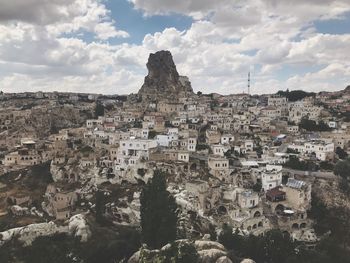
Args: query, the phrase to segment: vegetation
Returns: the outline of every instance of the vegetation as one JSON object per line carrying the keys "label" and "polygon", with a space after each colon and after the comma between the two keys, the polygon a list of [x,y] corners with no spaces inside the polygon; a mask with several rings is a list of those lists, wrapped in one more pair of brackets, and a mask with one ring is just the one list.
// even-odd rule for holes
{"label": "vegetation", "polygon": [[328,170],[333,171],[334,167],[334,164],[330,162],[325,161],[321,161],[323,162],[320,162],[320,168],[324,170]]}
{"label": "vegetation", "polygon": [[152,179],[146,184],[141,193],[140,199],[141,207],[141,228],[142,240],[151,248],[160,248],[166,244],[175,240],[177,231],[177,206],[174,198],[166,189],[166,181],[164,173],[159,170],[156,170]]}
{"label": "vegetation", "polygon": [[348,159],[338,161],[335,166],[334,169],[334,174],[338,175],[343,178],[347,180],[349,180],[350,178],[350,158],[346,158]]}
{"label": "vegetation", "polygon": [[104,192],[98,189],[95,194],[95,200],[96,198],[95,207],[95,218],[97,223],[102,224],[103,224],[105,220],[104,219],[104,215],[103,217],[105,210],[105,199]]}
{"label": "vegetation", "polygon": [[102,262],[106,263],[123,262],[139,249],[140,245],[140,237],[139,232],[132,228],[128,227],[120,227],[116,230],[112,230],[105,228],[101,228],[95,229],[95,233],[86,243],[82,243],[73,237],[63,234],[58,234],[48,237],[40,237],[35,240],[31,246],[23,247],[18,243],[10,242],[0,247],[0,262],[12,262],[35,263],[72,263],[76,262],[95,263]]}
{"label": "vegetation", "polygon": [[232,233],[232,227],[224,226],[221,235],[219,236],[219,240],[229,251],[232,259],[238,262],[243,258],[251,258],[257,263],[327,263],[331,262],[338,263],[349,262],[349,252],[341,246],[339,246],[339,242],[332,236],[323,238],[315,249],[307,249],[300,244],[293,241],[287,233],[283,233],[279,230],[274,229],[269,231],[262,237],[252,236],[242,236],[237,233],[239,232]]}
{"label": "vegetation", "polygon": [[322,121],[321,121],[318,123],[315,122],[315,121],[307,119],[308,118],[303,118],[300,123],[299,126],[301,128],[306,130],[307,131],[328,131],[332,130],[327,124]]}
{"label": "vegetation", "polygon": [[285,167],[296,170],[307,171],[311,169],[312,167],[312,163],[310,162],[303,161],[299,160],[299,158],[295,156],[290,156],[288,161],[284,164],[284,168]]}
{"label": "vegetation", "polygon": [[103,116],[104,116],[104,113],[105,109],[103,105],[104,104],[102,104],[99,102],[96,103],[95,111],[95,115],[96,117]]}
{"label": "vegetation", "polygon": [[350,243],[350,212],[348,208],[339,206],[340,207],[327,207],[316,195],[312,195],[312,207],[308,214],[310,218],[314,219],[315,223],[314,228],[317,234],[321,235],[330,232],[330,239],[334,241],[339,247],[346,248]]}
{"label": "vegetation", "polygon": [[209,149],[210,148],[209,145],[205,144],[196,144],[196,151],[200,151]]}
{"label": "vegetation", "polygon": [[335,153],[338,155],[339,159],[344,159],[348,157],[348,155],[346,151],[340,147],[337,147]]}
{"label": "vegetation", "polygon": [[137,174],[141,176],[142,177],[146,174],[146,170],[144,168],[140,168],[137,170]]}
{"label": "vegetation", "polygon": [[254,190],[252,191],[259,192],[260,192],[262,188],[262,183],[259,181],[255,183],[252,188]]}
{"label": "vegetation", "polygon": [[87,157],[91,154],[94,153],[94,149],[88,145],[86,145],[84,146],[79,148],[80,153],[85,157]]}
{"label": "vegetation", "polygon": [[295,149],[287,148],[287,153],[295,154],[299,154],[299,151]]}
{"label": "vegetation", "polygon": [[150,138],[148,139],[154,139],[157,135],[158,133],[154,130],[150,130],[149,133],[148,137]]}
{"label": "vegetation", "polygon": [[350,194],[350,187],[349,183],[350,179],[350,157],[346,158],[348,159],[343,160],[339,160],[336,164],[334,168],[334,174],[339,176],[341,177],[340,188],[343,192],[343,193]]}
{"label": "vegetation", "polygon": [[288,91],[278,91],[277,93],[278,95],[286,97],[289,100],[287,101],[293,102],[304,99],[306,97],[314,97],[315,95],[315,93],[311,92],[307,92],[300,90],[295,90],[291,91],[287,90]]}
{"label": "vegetation", "polygon": [[138,120],[134,122],[133,127],[136,128],[142,128],[142,121],[140,120]]}
{"label": "vegetation", "polygon": [[263,262],[282,262],[280,263],[287,262],[286,260],[295,256],[295,250],[296,244],[293,242],[288,234],[284,234],[278,230],[271,230],[266,233],[263,237],[257,237],[252,235],[248,236],[242,236],[237,233],[239,232],[232,233],[232,228],[228,226],[224,226],[221,234],[219,237],[219,242],[223,244],[227,249],[232,251],[234,255],[244,258],[250,258],[258,263]]}
{"label": "vegetation", "polygon": [[256,151],[258,158],[262,158],[261,157],[263,153],[263,149],[261,145],[257,145],[259,146],[256,146],[254,150]]}

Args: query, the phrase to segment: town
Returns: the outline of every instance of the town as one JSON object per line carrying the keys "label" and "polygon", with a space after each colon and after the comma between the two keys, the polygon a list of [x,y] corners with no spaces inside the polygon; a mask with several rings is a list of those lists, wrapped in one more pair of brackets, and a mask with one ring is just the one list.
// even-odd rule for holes
{"label": "town", "polygon": [[[312,93],[299,90],[282,90],[275,94],[255,95],[247,93],[227,95],[194,93],[189,78],[179,75],[169,51],[159,51],[150,55],[147,63],[148,73],[138,94],[112,95],[52,92],[0,93],[0,99],[0,250],[16,241],[27,247],[40,238],[61,234],[75,236],[82,243],[91,241],[98,220],[119,227],[139,229],[141,221],[140,198],[144,186],[158,173],[165,175],[168,192],[174,197],[178,211],[177,231],[180,239],[218,241],[224,230],[230,229],[232,235],[262,237],[273,230],[278,230],[300,246],[313,251],[325,236],[336,234],[331,225],[323,234],[319,231],[322,218],[317,218],[315,205],[322,203],[325,208],[350,211],[348,186],[350,161],[347,157],[350,149],[350,86],[340,91]],[[203,262],[235,262],[226,251],[211,255],[216,260]],[[129,254],[129,262],[147,262],[135,260],[137,248]],[[350,232],[348,219],[339,231]],[[327,217],[321,213],[318,217]]]}

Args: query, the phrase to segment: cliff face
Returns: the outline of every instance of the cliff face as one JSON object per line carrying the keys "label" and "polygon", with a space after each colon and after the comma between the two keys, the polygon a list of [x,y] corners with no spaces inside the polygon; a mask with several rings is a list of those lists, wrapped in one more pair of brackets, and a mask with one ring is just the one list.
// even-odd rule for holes
{"label": "cliff face", "polygon": [[150,54],[147,64],[148,74],[145,78],[144,83],[138,93],[140,95],[144,98],[153,99],[166,98],[170,98],[173,100],[182,96],[188,95],[193,93],[191,85],[187,77],[179,76],[171,54],[169,51],[159,51],[153,54]]}

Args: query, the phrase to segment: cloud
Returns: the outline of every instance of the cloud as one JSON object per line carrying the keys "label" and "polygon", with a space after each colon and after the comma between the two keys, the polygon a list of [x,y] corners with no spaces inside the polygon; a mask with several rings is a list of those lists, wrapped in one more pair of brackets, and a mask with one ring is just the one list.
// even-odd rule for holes
{"label": "cloud", "polygon": [[30,23],[41,24],[48,24],[67,19],[75,14],[73,9],[72,11],[72,5],[70,0],[10,0],[12,1],[4,0],[0,0],[0,21],[21,21]]}
{"label": "cloud", "polygon": [[[151,34],[146,33],[141,44],[111,44],[107,40],[111,38],[125,38],[129,36],[128,32],[116,28],[114,18],[103,2],[95,0],[50,0],[14,0],[1,4],[0,17],[0,81],[1,89],[7,92],[21,91],[54,90],[82,92],[116,93],[123,94],[139,91],[146,73],[146,64],[149,53],[164,49],[171,51],[180,74],[189,76],[195,91],[214,92],[225,94],[247,91],[247,71],[252,71],[252,93],[276,92],[280,89],[331,90],[341,89],[349,83],[350,54],[348,48],[350,33],[341,35],[319,33],[313,26],[312,21],[332,18],[341,19],[343,14],[350,8],[350,2],[343,0],[336,1],[326,0],[295,1],[255,0],[185,0],[174,1],[166,0],[130,0],[137,9],[141,9],[146,15],[179,13],[193,17],[193,22],[189,29],[181,31],[173,27]],[[294,68],[303,69],[294,74],[286,73],[286,68]],[[88,40],[78,34],[93,33],[93,38]]]}
{"label": "cloud", "polygon": [[230,0],[218,0],[214,1],[210,0],[181,0],[177,1],[169,0],[151,0],[153,1],[145,0],[129,0],[135,7],[135,8],[143,10],[147,15],[151,15],[158,14],[156,15],[175,13],[179,13],[192,16],[198,18],[202,18],[211,11],[215,9],[215,7],[230,2]]}
{"label": "cloud", "polygon": [[110,12],[103,3],[97,0],[16,0],[10,1],[4,0],[0,0],[0,23],[3,22],[8,24],[21,23],[44,27],[51,33],[55,35],[59,35],[65,33],[73,33],[82,30],[94,33],[98,39],[105,40],[115,37],[120,37],[124,38],[129,37],[128,33],[122,30],[117,30],[115,26],[114,27],[115,21],[110,16]]}

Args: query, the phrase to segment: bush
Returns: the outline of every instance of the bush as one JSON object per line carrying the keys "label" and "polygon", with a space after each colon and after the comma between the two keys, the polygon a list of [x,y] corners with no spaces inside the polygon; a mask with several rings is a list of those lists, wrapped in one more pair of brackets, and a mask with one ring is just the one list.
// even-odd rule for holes
{"label": "bush", "polygon": [[154,139],[157,135],[159,133],[155,132],[157,131],[151,130],[149,132],[148,138],[149,136],[149,139]]}

